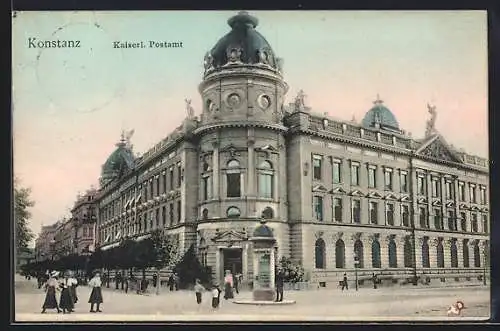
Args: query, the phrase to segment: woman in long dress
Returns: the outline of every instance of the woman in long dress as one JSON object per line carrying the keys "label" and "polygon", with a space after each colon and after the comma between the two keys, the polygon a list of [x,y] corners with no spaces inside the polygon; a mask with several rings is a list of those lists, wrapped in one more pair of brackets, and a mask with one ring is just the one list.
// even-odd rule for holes
{"label": "woman in long dress", "polygon": [[233,289],[233,276],[230,271],[231,270],[226,270],[226,275],[224,279],[224,298],[227,299],[225,300],[234,298]]}
{"label": "woman in long dress", "polygon": [[50,275],[45,285],[46,293],[44,304],[43,304],[41,313],[46,313],[46,309],[56,309],[59,314],[61,310],[60,311],[56,298],[56,290],[58,290],[58,282],[57,277],[59,273],[55,271],[50,274]]}
{"label": "woman in long dress", "polygon": [[68,280],[70,293],[73,300],[73,303],[77,303],[78,299],[76,291],[76,287],[78,286],[78,281],[74,276],[72,272],[70,272]]}
{"label": "woman in long dress", "polygon": [[[91,305],[90,312],[101,312],[100,308],[100,304],[103,303],[102,293],[101,288],[102,283],[101,280],[100,275],[97,271],[96,273],[92,279],[88,283],[91,288],[92,286],[92,291],[90,297],[88,301]],[[94,310],[94,303],[96,306],[96,310]]]}
{"label": "woman in long dress", "polygon": [[60,284],[61,292],[59,306],[62,310],[64,315],[67,311],[69,313],[73,312],[74,304],[73,298],[72,298],[70,290],[71,285],[69,280],[69,276],[67,273],[64,278]]}

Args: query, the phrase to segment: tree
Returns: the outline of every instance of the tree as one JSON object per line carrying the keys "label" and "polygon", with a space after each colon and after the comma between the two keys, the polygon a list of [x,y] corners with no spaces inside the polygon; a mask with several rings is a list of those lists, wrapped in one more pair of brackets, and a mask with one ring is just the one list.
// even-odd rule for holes
{"label": "tree", "polygon": [[209,284],[211,280],[211,274],[210,269],[202,265],[198,259],[196,255],[195,249],[194,245],[191,245],[175,268],[174,270],[178,273],[180,280],[180,288],[186,288],[190,285],[194,284],[195,279],[200,279],[202,284]]}
{"label": "tree", "polygon": [[31,216],[29,209],[34,206],[34,201],[30,200],[31,189],[27,188],[19,187],[17,178],[14,182],[14,216],[16,231],[16,250],[18,251],[23,248],[27,248],[29,244],[35,237],[32,231],[29,227],[29,220]]}
{"label": "tree", "polygon": [[[178,249],[177,244],[171,240],[160,230],[156,230],[151,233],[150,238],[146,239],[150,246],[153,254],[151,256],[150,265],[155,267],[159,271],[163,268],[168,266],[172,267],[177,263]],[[158,271],[158,276],[156,289],[156,293],[158,294],[161,286],[161,276]]]}

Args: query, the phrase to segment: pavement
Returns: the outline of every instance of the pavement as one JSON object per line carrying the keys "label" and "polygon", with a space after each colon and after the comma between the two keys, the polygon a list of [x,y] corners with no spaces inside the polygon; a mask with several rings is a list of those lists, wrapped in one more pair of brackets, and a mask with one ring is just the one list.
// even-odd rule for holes
{"label": "pavement", "polygon": [[[44,300],[44,292],[36,287],[36,281],[31,280],[17,279],[15,285],[15,318],[16,322],[95,321],[160,321],[164,322],[195,321],[415,321],[488,320],[490,315],[490,295],[489,288],[484,286],[475,286],[428,288],[399,287],[378,289],[363,288],[356,292],[352,289],[343,292],[338,289],[317,289],[305,291],[285,291],[284,296],[285,300],[294,300],[297,304],[278,306],[238,305],[231,300],[222,299],[221,306],[216,310],[212,309],[210,293],[204,293],[202,305],[197,305],[194,293],[190,291],[177,291],[171,292],[164,288],[159,296],[154,293],[141,295],[108,289],[103,290],[104,303],[101,305],[102,313],[89,313],[88,298],[91,290],[84,285],[77,288],[79,301],[76,305],[74,314],[59,314],[55,311],[49,311],[45,314],[40,314],[42,304]],[[460,317],[447,317],[446,312],[449,306],[458,300],[462,300],[466,306]],[[251,300],[252,292],[244,291],[237,295],[235,300]]]}

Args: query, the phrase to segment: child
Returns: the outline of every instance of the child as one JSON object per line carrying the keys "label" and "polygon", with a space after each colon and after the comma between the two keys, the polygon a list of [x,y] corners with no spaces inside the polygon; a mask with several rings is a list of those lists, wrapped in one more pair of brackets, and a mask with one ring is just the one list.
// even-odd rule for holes
{"label": "child", "polygon": [[202,302],[202,292],[206,290],[205,289],[201,284],[199,279],[196,279],[194,288],[196,296],[197,304],[201,304]]}
{"label": "child", "polygon": [[215,284],[213,287],[212,292],[212,307],[215,309],[219,307],[221,289],[219,288],[219,284]]}

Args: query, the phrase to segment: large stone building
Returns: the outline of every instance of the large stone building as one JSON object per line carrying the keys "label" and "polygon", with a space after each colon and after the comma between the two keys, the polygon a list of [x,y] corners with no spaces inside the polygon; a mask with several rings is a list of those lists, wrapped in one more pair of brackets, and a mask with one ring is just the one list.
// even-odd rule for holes
{"label": "large stone building", "polygon": [[53,259],[55,252],[55,238],[57,230],[59,227],[59,222],[46,226],[42,226],[41,230],[35,241],[35,250],[34,248],[35,259],[38,263],[40,261]]}
{"label": "large stone building", "polygon": [[197,118],[188,102],[186,118],[178,128],[140,157],[134,157],[129,139],[124,136],[103,166],[100,187],[94,199],[98,210],[97,243],[104,249],[116,246],[124,236],[139,240],[154,229],[162,229],[177,240],[182,251],[194,244],[201,262],[212,267],[214,278],[220,279],[225,269],[242,272],[244,281],[253,281],[250,235],[261,219],[265,219],[277,238],[277,256],[286,256],[303,265],[310,281],[316,284],[336,284],[345,271],[350,274],[354,271],[354,255],[359,259],[358,271],[361,279],[371,276],[372,272],[396,280],[423,274],[446,281],[457,279],[479,279],[488,257],[489,179],[488,160],[468,154],[449,145],[434,127],[436,109],[429,105],[431,115],[425,137],[416,140],[401,130],[394,115],[378,98],[361,123],[340,120],[314,113],[305,103],[302,91],[291,104],[283,105],[288,87],[282,75],[282,63],[264,37],[256,31],[257,19],[245,13],[241,13],[228,20],[231,30],[204,56],[205,71],[199,89],[203,103],[201,115]]}

